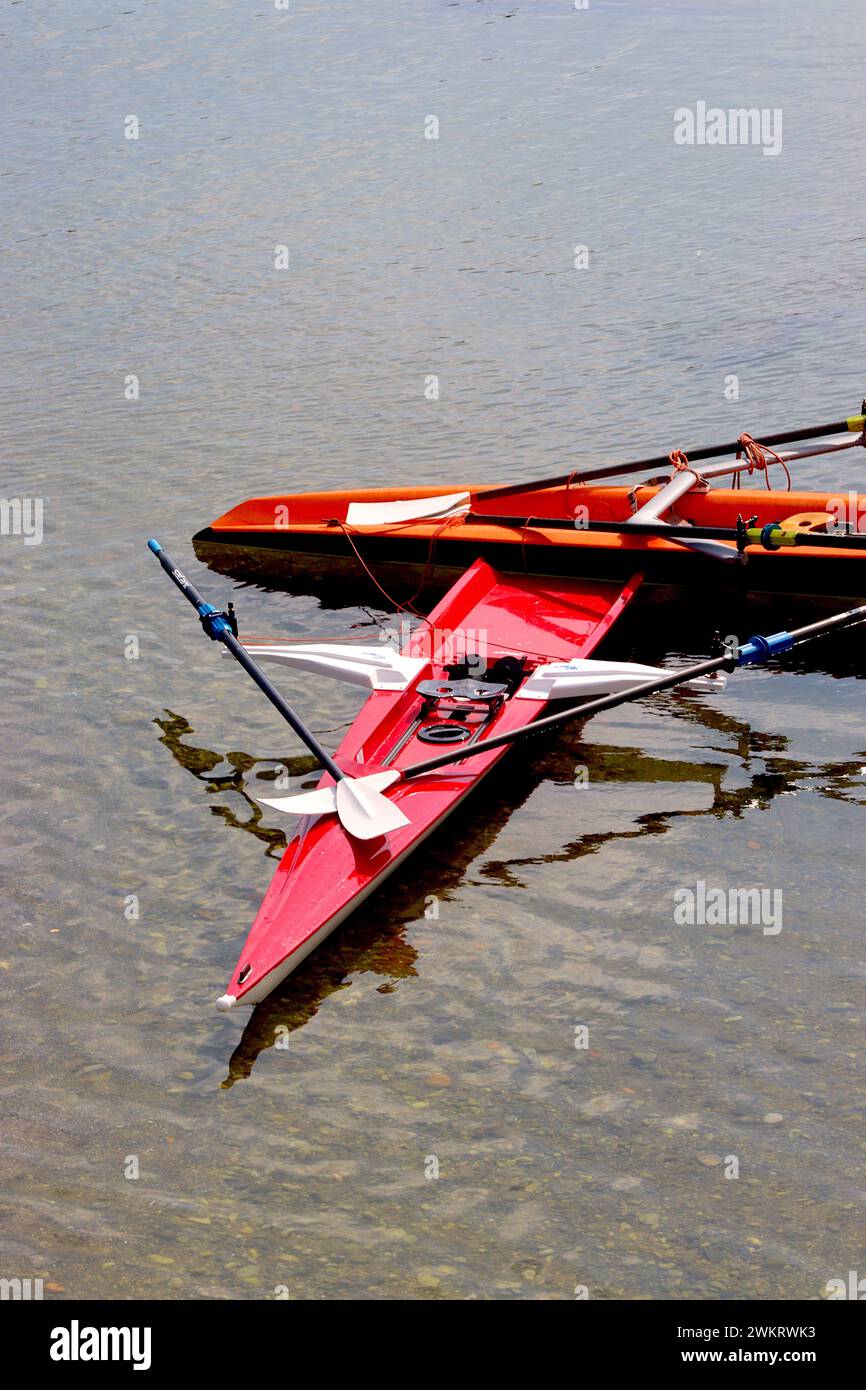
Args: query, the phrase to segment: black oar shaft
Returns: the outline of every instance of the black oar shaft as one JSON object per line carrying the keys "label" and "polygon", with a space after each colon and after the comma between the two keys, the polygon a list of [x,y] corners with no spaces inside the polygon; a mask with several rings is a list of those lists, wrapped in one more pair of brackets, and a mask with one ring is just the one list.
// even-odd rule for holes
{"label": "black oar shaft", "polygon": [[[517,530],[544,529],[583,531],[591,533],[648,536],[674,540],[711,539],[736,542],[738,538],[736,529],[732,527],[669,524],[662,521],[637,521],[575,520],[567,517],[521,516],[470,511],[463,517],[464,523],[510,527]],[[792,534],[792,538],[786,544],[836,549],[866,549],[866,534],[800,531]],[[762,528],[752,528],[747,544],[754,545],[764,544],[759,534]],[[775,549],[779,547],[768,542],[764,548]]]}
{"label": "black oar shaft", "polygon": [[168,575],[198,612],[210,636],[222,642],[325,769],[338,781],[345,776],[331,756],[263,672],[233,633],[228,619],[205,600],[201,594],[155,540],[149,540],[148,546]]}
{"label": "black oar shaft", "polygon": [[736,658],[727,654],[672,672],[668,676],[644,682],[622,693],[601,697],[541,718],[519,728],[488,738],[477,744],[445,753],[401,769],[401,777],[405,780],[468,759],[578,718],[584,719],[601,712],[710,674],[727,666],[733,661],[737,664],[759,663],[775,652],[790,650],[795,644],[823,634],[835,628],[849,626],[866,621],[866,604],[788,632],[776,634],[768,638],[755,637],[739,647]]}
{"label": "black oar shaft", "polygon": [[293,709],[250,657],[240,641],[230,633],[223,633],[220,639],[313,754],[321,765],[328,771],[335,780],[340,780],[345,775],[313,733],[297,715]]}
{"label": "black oar shaft", "polygon": [[492,736],[473,746],[445,753],[401,769],[401,777],[406,780],[499,747],[503,747],[541,731],[567,722],[578,717],[586,717],[617,706],[631,700],[669,688],[686,681],[710,674],[722,668],[729,660],[729,656],[721,656],[672,673],[669,677],[643,683],[622,694],[601,697],[550,715],[544,716],[518,729]]}
{"label": "black oar shaft", "polygon": [[[555,477],[485,489],[479,495],[492,499],[538,490],[545,490],[575,482],[588,482],[669,466],[670,453],[639,460],[587,470],[577,470]],[[827,424],[799,428],[762,436],[758,443],[771,447],[864,428],[862,415]],[[723,444],[703,446],[684,450],[690,462],[696,462],[736,452],[743,447],[737,440]]]}

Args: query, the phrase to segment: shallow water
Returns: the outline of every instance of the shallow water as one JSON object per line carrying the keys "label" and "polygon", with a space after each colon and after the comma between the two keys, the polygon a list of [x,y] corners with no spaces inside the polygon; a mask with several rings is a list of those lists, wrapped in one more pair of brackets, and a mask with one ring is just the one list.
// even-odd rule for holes
{"label": "shallow water", "polygon": [[[280,760],[301,777],[310,765],[242,675],[207,645],[143,546],[156,533],[212,599],[235,598],[246,630],[331,635],[371,630],[387,613],[231,582],[191,559],[190,536],[233,503],[258,492],[419,480],[501,481],[854,411],[862,395],[862,264],[858,67],[841,62],[860,8],[692,4],[467,4],[211,5],[192,18],[171,6],[82,2],[70,11],[9,5],[1,24],[12,59],[4,173],[4,495],[45,498],[45,542],[0,539],[3,610],[3,1117],[0,1275],[45,1278],[53,1297],[291,1297],[554,1298],[779,1298],[818,1297],[827,1279],[859,1267],[864,1191],[862,863],[863,659],[839,642],[792,666],[737,676],[714,702],[675,696],[612,712],[511,764],[250,1021],[212,1011],[274,866],[282,827],[254,804]],[[784,108],[784,153],[674,146],[672,110],[699,101]],[[673,893],[701,882],[784,891],[784,928],[676,925]],[[333,744],[358,705],[349,690],[287,678],[285,687]],[[801,464],[802,486],[856,487],[858,458]],[[685,654],[677,623],[627,637],[640,660]],[[292,269],[273,269],[274,245],[286,243]],[[572,269],[576,244],[590,246],[589,270]],[[740,376],[740,403],[723,398],[728,374]],[[440,140],[422,138],[427,115],[439,114]],[[123,139],[126,115],[140,117],[140,140]],[[123,399],[128,374],[140,378],[140,400]],[[440,400],[424,399],[428,374],[440,377]]]}

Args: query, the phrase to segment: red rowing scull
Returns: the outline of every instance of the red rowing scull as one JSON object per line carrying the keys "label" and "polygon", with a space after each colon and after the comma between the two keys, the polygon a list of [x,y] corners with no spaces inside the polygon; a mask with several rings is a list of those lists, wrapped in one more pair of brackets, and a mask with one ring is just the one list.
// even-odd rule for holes
{"label": "red rowing scull", "polygon": [[[552,581],[540,577],[504,578],[483,561],[475,562],[410,637],[400,654],[386,647],[291,647],[260,641],[244,644],[251,657],[338,675],[373,689],[335,754],[335,761],[354,778],[401,769],[425,755],[525,726],[537,718],[549,701],[610,691],[652,674],[652,669],[605,663],[603,679],[585,662],[626,608],[641,582],[638,575],[622,586],[602,582]],[[265,802],[282,810],[313,810],[301,816],[263,901],[218,1008],[259,1003],[431,834],[508,751],[499,747],[463,763],[390,788],[387,799],[405,816],[405,823],[374,839],[357,839],[327,810],[317,815],[319,793]],[[325,773],[318,788],[334,788],[334,780]]]}

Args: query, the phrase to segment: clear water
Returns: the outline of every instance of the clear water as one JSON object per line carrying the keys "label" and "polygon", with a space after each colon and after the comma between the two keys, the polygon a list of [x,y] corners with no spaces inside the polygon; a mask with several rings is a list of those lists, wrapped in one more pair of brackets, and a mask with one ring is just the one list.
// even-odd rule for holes
{"label": "clear water", "polygon": [[[177,5],[81,1],[76,7],[3,6],[9,112],[3,150],[3,495],[45,498],[45,542],[0,541],[3,612],[2,1275],[43,1276],[53,1297],[274,1297],[570,1298],[579,1284],[602,1298],[812,1298],[861,1259],[864,1156],[862,870],[863,661],[837,649],[796,668],[744,675],[714,704],[675,697],[609,713],[524,762],[518,760],[250,1021],[213,1012],[278,854],[280,826],[253,803],[279,758],[309,767],[251,686],[205,642],[143,545],[155,533],[212,598],[237,602],[246,630],[340,635],[380,615],[227,581],[192,560],[190,536],[233,503],[256,493],[420,480],[501,481],[854,411],[862,394],[862,78],[850,55],[860,6],[727,3],[448,3]],[[676,147],[672,111],[696,103],[783,108],[784,149]],[[784,928],[676,926],[672,894],[697,882],[784,890]],[[358,705],[348,690],[293,680],[285,685],[331,742]],[[801,465],[803,486],[863,486],[858,456]],[[675,624],[650,642],[655,657],[684,648]],[[291,270],[274,270],[275,245],[290,247]],[[740,377],[739,404],[724,399],[727,375]],[[589,269],[573,269],[574,246],[590,247]],[[139,117],[140,140],[124,139],[126,116]],[[123,398],[128,375],[140,378],[140,400]],[[428,375],[440,377],[440,400],[424,399]]]}

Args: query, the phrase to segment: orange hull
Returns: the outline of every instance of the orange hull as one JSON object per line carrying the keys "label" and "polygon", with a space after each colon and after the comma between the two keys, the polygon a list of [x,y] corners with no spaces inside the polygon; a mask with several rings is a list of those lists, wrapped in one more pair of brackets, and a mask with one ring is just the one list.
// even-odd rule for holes
{"label": "orange hull", "polygon": [[[464,520],[461,516],[370,526],[347,526],[346,517],[350,503],[384,503],[454,494],[460,485],[436,487],[405,487],[274,495],[250,499],[228,511],[195,537],[196,542],[261,547],[281,552],[296,571],[319,558],[349,562],[359,569],[358,553],[375,572],[381,564],[423,566],[432,560],[437,570],[464,569],[480,556],[504,571],[618,580],[642,567],[648,583],[682,588],[702,584],[748,592],[861,599],[866,595],[866,552],[805,546],[769,552],[751,549],[747,565],[724,565],[663,538],[547,528],[536,519],[572,517],[579,505],[589,520],[624,521],[656,495],[658,486],[578,486],[541,490],[486,502],[484,489],[472,490],[472,512],[536,518],[530,526]],[[866,525],[866,495],[810,491],[781,492],[746,488],[693,491],[680,498],[666,518],[702,526],[733,527],[739,514],[762,525],[812,513]]]}

